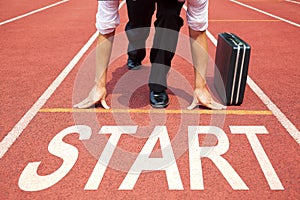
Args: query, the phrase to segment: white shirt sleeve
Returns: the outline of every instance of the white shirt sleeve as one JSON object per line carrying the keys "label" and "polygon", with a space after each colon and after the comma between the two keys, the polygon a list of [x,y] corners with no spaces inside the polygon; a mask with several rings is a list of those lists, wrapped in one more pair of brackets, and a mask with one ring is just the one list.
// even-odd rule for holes
{"label": "white shirt sleeve", "polygon": [[198,31],[205,31],[208,27],[208,0],[187,0],[187,15],[186,13],[188,25],[191,29]]}
{"label": "white shirt sleeve", "polygon": [[120,19],[118,10],[119,2],[118,0],[110,0],[108,1],[98,1],[98,10],[96,16],[96,27],[98,31],[102,34],[108,34],[114,31],[116,27],[120,24]]}

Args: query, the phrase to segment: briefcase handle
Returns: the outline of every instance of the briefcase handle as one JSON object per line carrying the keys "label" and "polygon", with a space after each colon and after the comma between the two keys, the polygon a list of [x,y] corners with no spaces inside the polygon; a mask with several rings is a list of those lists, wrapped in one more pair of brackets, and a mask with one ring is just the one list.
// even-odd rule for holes
{"label": "briefcase handle", "polygon": [[235,45],[239,46],[244,45],[248,46],[248,44],[240,38],[234,34],[233,33],[226,32],[222,33],[222,34],[225,39],[229,41],[229,40],[233,42]]}

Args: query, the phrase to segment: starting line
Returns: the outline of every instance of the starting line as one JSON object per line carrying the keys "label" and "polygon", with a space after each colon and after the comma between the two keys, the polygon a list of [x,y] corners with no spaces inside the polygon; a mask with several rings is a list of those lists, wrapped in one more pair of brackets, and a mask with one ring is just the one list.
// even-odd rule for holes
{"label": "starting line", "polygon": [[267,110],[165,110],[153,109],[149,110],[135,109],[113,109],[107,110],[100,108],[93,109],[89,109],[57,108],[46,108],[44,109],[40,109],[39,112],[44,113],[83,113],[87,112],[96,113],[142,113],[148,114],[146,113],[176,114],[216,114],[237,115],[270,115],[274,114],[271,111]]}

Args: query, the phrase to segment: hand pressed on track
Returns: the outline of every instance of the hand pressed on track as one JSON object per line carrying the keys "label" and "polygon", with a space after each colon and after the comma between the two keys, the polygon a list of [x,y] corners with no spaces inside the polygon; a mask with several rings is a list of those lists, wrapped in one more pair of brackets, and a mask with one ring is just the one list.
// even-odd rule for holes
{"label": "hand pressed on track", "polygon": [[204,106],[211,109],[215,110],[219,110],[226,109],[226,106],[223,105],[219,103],[215,102],[208,90],[207,86],[203,87],[205,88],[196,88],[194,91],[194,97],[193,101],[189,107],[186,109],[190,110],[194,109],[196,106],[201,105],[199,106]]}
{"label": "hand pressed on track", "polygon": [[82,101],[74,106],[76,108],[88,108],[95,105],[96,103],[100,102],[103,108],[106,109],[110,109],[110,108],[107,104],[105,99],[106,95],[106,88],[104,87],[100,87],[94,86],[90,92],[87,98]]}

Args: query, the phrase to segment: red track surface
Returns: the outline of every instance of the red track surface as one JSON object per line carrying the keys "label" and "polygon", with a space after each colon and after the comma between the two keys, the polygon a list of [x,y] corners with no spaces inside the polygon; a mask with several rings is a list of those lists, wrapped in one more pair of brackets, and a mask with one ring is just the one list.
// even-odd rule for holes
{"label": "red track surface", "polygon": [[[111,63],[108,75],[108,92],[107,101],[115,108],[124,108],[128,100],[130,109],[139,110],[130,114],[131,121],[126,121],[126,114],[96,113],[49,112],[54,108],[71,108],[73,99],[77,102],[88,93],[76,95],[76,81],[83,69],[85,57],[90,59],[94,44],[41,108],[49,110],[38,112],[0,160],[0,199],[39,199],[45,197],[49,199],[122,199],[222,199],[226,198],[239,199],[300,199],[300,162],[299,145],[286,129],[273,114],[257,115],[253,114],[229,115],[158,114],[146,114],[141,112],[151,109],[148,103],[148,90],[146,83],[149,67],[149,58],[145,59],[143,69],[129,73],[124,65],[126,61],[126,55],[121,55]],[[89,1],[70,0],[57,6],[1,26],[0,50],[1,72],[0,142],[4,139],[55,79],[75,55],[95,32],[94,23],[97,2]],[[284,22],[229,1],[210,1],[209,31],[216,37],[218,33],[227,31],[235,33],[251,44],[252,48],[249,70],[249,75],[295,127],[299,130],[300,126],[299,92],[300,58],[299,27]],[[217,125],[225,132],[229,140],[229,150],[223,155],[250,190],[235,190],[212,161],[206,158],[201,159],[204,183],[204,190],[191,190],[188,136],[188,126],[198,126]],[[171,141],[184,190],[169,190],[165,170],[141,174],[132,190],[118,190],[128,171],[147,140],[155,125],[166,125]],[[28,163],[42,161],[37,171],[40,176],[50,175],[63,165],[64,161],[48,152],[48,144],[60,131],[74,125],[78,125],[78,116],[84,116],[79,123],[93,128],[92,139],[82,142],[76,134],[67,135],[63,141],[78,148],[78,159],[68,174],[57,183],[46,189],[35,192],[21,190],[18,183],[21,174]],[[97,190],[84,190],[100,155],[106,143],[97,133],[103,125],[139,125],[135,136],[122,135],[111,161]],[[174,111],[186,107],[192,99],[193,69],[184,56],[176,55],[173,61],[173,69],[169,77],[171,105],[166,110]],[[269,134],[257,134],[259,141],[282,185],[284,190],[271,189],[247,137],[243,134],[232,134],[229,126],[254,126],[265,127]],[[270,1],[245,1],[246,4],[299,24],[299,5],[286,2]],[[3,21],[56,2],[44,0],[37,2],[20,3],[16,1],[0,1],[0,20]],[[267,107],[249,86],[247,86],[244,103],[239,107],[229,107],[228,110],[260,110],[269,111]],[[120,9],[121,23],[117,30],[116,45],[124,35],[123,31],[127,20],[125,5]],[[200,147],[204,143],[209,146],[219,145],[215,137],[200,137],[199,138]],[[189,48],[184,41],[180,41],[176,52],[190,52]],[[127,84],[144,81],[136,91],[131,91]],[[214,60],[215,46],[209,41],[209,53]],[[187,27],[186,22],[181,31],[181,39],[187,38]],[[213,91],[212,69],[208,69],[208,81]],[[154,156],[161,157],[160,145],[156,143]],[[85,89],[91,88],[93,74],[89,74],[91,81],[86,84]],[[90,119],[97,119],[100,125],[95,127]],[[178,73],[184,77],[183,82],[177,80]],[[140,78],[127,80],[127,76]],[[181,121],[186,119],[191,124],[186,124]],[[184,9],[181,16],[185,17]]]}

